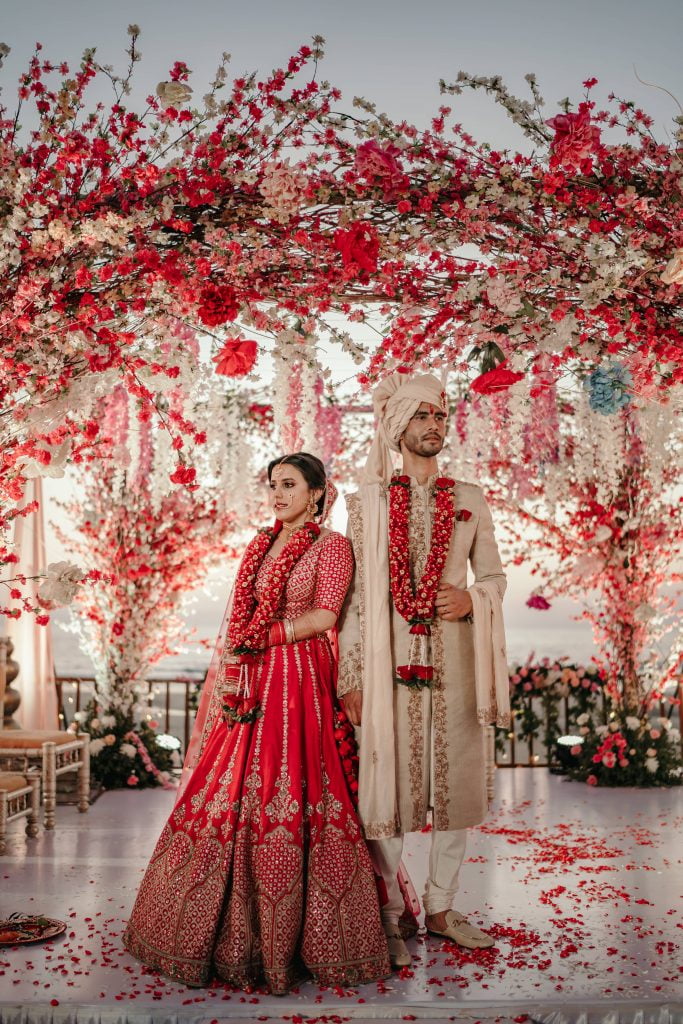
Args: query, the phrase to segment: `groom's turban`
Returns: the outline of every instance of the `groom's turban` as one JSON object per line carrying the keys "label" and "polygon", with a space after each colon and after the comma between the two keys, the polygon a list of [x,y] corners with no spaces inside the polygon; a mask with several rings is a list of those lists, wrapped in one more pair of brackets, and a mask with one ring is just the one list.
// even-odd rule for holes
{"label": "groom's turban", "polygon": [[433,375],[429,374],[411,377],[396,373],[383,380],[373,393],[373,404],[376,420],[376,433],[368,457],[363,476],[363,482],[389,482],[392,472],[392,463],[390,451],[400,452],[400,439],[412,418],[422,403],[427,403],[445,412],[447,408],[446,396],[442,383]]}

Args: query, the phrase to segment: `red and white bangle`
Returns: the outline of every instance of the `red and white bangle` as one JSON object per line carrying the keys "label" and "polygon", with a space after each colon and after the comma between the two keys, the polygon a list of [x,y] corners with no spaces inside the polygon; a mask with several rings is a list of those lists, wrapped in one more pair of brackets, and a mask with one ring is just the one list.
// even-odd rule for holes
{"label": "red and white bangle", "polygon": [[282,620],[275,620],[270,625],[268,633],[268,646],[281,645],[286,644],[286,634],[285,627]]}

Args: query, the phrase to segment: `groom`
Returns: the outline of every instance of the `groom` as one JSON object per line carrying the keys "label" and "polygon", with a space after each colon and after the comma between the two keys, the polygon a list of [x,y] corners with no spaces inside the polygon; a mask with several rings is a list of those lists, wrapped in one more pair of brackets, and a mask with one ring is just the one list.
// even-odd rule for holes
{"label": "groom", "polygon": [[[465,850],[467,828],[482,822],[486,812],[484,725],[509,725],[508,681],[501,608],[505,584],[490,512],[479,486],[439,477],[437,462],[447,431],[447,400],[441,384],[432,374],[409,378],[397,373],[381,383],[373,395],[376,433],[358,491],[347,499],[350,531],[357,567],[355,580],[340,621],[339,691],[353,725],[360,726],[359,810],[375,865],[386,886],[383,920],[393,966],[407,966],[411,959],[397,925],[404,906],[397,879],[405,832],[422,830],[431,811],[432,829],[428,879],[424,895],[426,930],[472,949],[493,945],[493,940],[452,907]],[[401,453],[401,475],[392,472],[392,452]],[[474,585],[467,586],[468,560],[474,575]]]}

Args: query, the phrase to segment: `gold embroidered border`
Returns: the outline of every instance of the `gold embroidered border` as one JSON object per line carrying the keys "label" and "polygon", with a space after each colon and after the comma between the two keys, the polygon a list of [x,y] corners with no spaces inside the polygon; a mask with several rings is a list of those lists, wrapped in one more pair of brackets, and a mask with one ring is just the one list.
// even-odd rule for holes
{"label": "gold embroidered border", "polygon": [[356,493],[349,496],[347,500],[347,507],[349,524],[351,531],[354,557],[356,562],[356,578],[358,586],[360,642],[361,646],[361,663],[364,656],[365,644],[365,598],[364,575],[363,527],[360,495]]}
{"label": "gold embroidered border", "polygon": [[434,787],[433,799],[434,805],[434,827],[438,830],[446,830],[450,829],[448,807],[448,781],[449,775],[447,714],[444,687],[444,662],[443,635],[441,622],[437,620],[432,627],[432,646],[434,669],[434,683],[432,691],[433,764]]}
{"label": "gold embroidered border", "polygon": [[351,691],[363,688],[362,648],[360,640],[352,645],[340,656],[338,673],[337,692],[340,697]]}
{"label": "gold embroidered border", "polygon": [[511,715],[508,713],[502,713],[498,712],[497,705],[494,704],[488,707],[477,709],[477,718],[480,725],[485,726],[494,724],[500,728],[505,728],[509,729],[511,724]]}

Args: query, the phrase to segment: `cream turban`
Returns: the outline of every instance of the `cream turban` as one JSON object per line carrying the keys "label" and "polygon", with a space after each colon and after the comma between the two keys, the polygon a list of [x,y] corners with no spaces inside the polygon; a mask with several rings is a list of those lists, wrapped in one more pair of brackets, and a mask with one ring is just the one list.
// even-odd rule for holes
{"label": "cream turban", "polygon": [[391,451],[400,452],[400,439],[412,417],[423,401],[446,411],[446,399],[443,384],[433,375],[429,374],[411,377],[396,373],[383,380],[373,393],[373,404],[376,420],[376,432],[362,476],[362,483],[388,483],[392,473]]}

